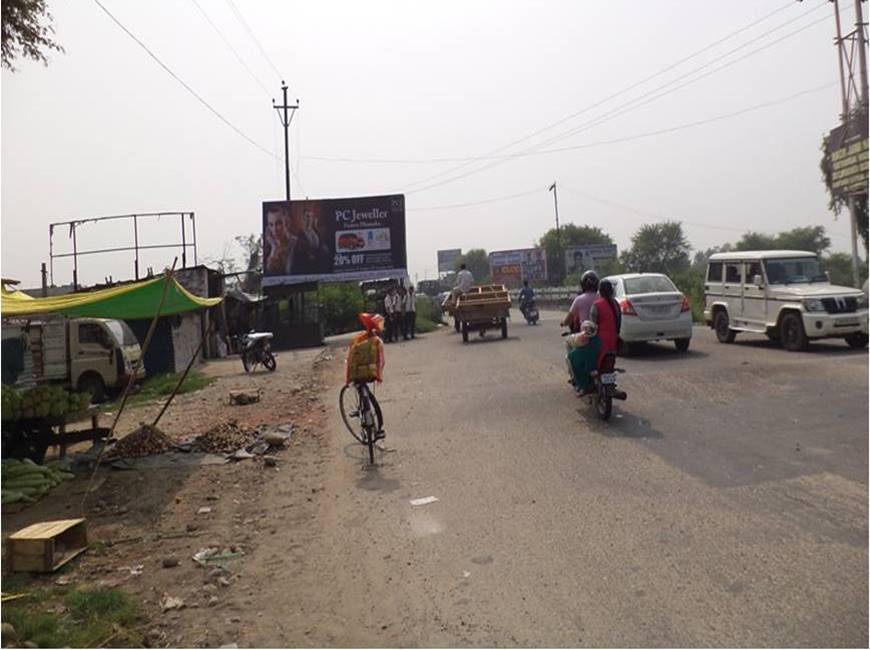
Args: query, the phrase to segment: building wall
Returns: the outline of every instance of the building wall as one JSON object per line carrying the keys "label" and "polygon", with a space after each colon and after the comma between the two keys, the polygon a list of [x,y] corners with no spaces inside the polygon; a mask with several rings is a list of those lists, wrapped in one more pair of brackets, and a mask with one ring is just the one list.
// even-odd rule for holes
{"label": "building wall", "polygon": [[[174,359],[174,372],[182,372],[188,364],[191,357],[196,351],[200,344],[202,333],[202,324],[205,311],[183,313],[178,320],[173,323],[172,332]],[[201,353],[194,366],[202,362]]]}

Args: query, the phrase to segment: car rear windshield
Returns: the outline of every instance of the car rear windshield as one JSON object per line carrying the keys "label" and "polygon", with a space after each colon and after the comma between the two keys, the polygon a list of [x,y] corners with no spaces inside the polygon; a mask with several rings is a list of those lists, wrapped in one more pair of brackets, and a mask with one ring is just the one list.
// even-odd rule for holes
{"label": "car rear windshield", "polygon": [[118,344],[122,346],[128,346],[138,344],[138,341],[135,335],[127,324],[122,321],[113,320],[105,321],[106,325],[111,332]]}
{"label": "car rear windshield", "polygon": [[819,282],[823,282],[827,279],[817,258],[813,257],[771,259],[764,262],[769,284],[785,284]]}
{"label": "car rear windshield", "polygon": [[624,281],[625,289],[625,293],[629,295],[649,293],[666,292],[678,291],[669,278],[662,276],[644,276],[635,278],[626,278]]}

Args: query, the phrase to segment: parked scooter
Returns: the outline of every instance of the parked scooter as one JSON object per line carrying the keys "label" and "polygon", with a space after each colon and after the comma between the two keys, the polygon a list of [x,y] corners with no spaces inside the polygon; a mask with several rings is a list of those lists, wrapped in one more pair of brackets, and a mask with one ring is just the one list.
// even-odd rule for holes
{"label": "parked scooter", "polygon": [[535,325],[539,318],[539,313],[533,298],[526,301],[520,305],[520,310],[529,325]]}
{"label": "parked scooter", "polygon": [[275,336],[270,332],[258,332],[252,331],[237,337],[240,347],[240,354],[243,365],[246,372],[251,372],[257,365],[261,364],[269,371],[275,371],[277,366],[276,358],[271,350],[270,340]]}
{"label": "parked scooter", "polygon": [[[617,384],[617,375],[626,371],[616,367],[616,353],[610,352],[603,356],[596,370],[591,371],[592,386],[586,391],[585,395],[601,419],[606,421],[610,418],[612,411],[612,404],[614,399],[624,401],[628,398],[626,392],[618,389]],[[566,363],[570,371],[571,365],[566,353]],[[570,336],[567,332],[561,336]]]}

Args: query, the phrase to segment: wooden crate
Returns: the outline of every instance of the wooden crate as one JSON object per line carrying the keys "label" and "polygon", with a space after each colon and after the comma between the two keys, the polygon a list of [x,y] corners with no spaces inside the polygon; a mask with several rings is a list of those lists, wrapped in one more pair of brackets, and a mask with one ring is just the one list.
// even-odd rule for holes
{"label": "wooden crate", "polygon": [[86,523],[84,518],[52,521],[34,524],[12,534],[7,541],[7,554],[10,570],[15,571],[42,572],[53,572],[86,550],[88,545]]}

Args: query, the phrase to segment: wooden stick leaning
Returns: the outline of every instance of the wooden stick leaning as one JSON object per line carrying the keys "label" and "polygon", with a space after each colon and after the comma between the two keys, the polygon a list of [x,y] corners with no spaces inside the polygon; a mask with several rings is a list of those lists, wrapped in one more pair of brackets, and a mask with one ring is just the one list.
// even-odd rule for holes
{"label": "wooden stick leaning", "polygon": [[199,345],[189,361],[181,377],[159,413],[154,420],[151,426],[155,427],[166,411],[177,393],[186,379],[188,374],[196,360],[202,351],[207,340],[211,333],[214,323],[213,319],[210,319],[209,326]]}
{"label": "wooden stick leaning", "polygon": [[[148,330],[141,349],[140,357],[124,388],[120,405],[107,437],[106,441],[112,439],[117,425],[126,405],[127,399],[140,367],[144,364],[145,355],[149,346],[166,299],[169,285],[172,278],[177,261],[177,256],[173,261],[172,267],[165,274],[164,286],[159,304]],[[83,517],[86,500],[91,489],[107,445],[105,443],[99,451],[87,489],[84,493],[80,508]]]}

